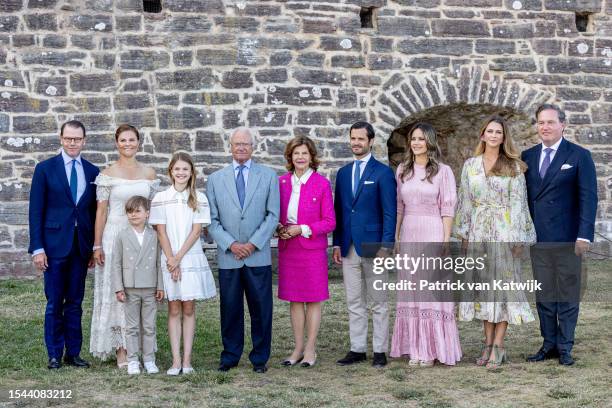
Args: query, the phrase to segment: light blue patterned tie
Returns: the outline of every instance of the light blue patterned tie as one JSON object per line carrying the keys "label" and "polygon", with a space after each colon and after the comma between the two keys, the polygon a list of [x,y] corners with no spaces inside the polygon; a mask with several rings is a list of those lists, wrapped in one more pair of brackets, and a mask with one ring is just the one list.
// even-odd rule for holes
{"label": "light blue patterned tie", "polygon": [[362,162],[361,160],[357,160],[353,163],[355,163],[355,169],[353,179],[353,197],[355,197],[358,189],[360,178],[360,166]]}
{"label": "light blue patterned tie", "polygon": [[236,180],[236,185],[238,196],[239,201],[241,208],[243,208],[245,197],[245,182],[244,178],[243,171],[246,166],[242,165],[241,164],[238,168],[238,174]]}
{"label": "light blue patterned tie", "polygon": [[546,154],[541,166],[540,171],[540,176],[543,180],[549,167],[551,163],[551,159],[550,156],[553,150],[552,148],[546,148],[544,150]]}
{"label": "light blue patterned tie", "polygon": [[76,161],[74,158],[72,161],[72,165],[70,177],[70,188],[73,200],[76,204],[77,200],[78,180],[77,176],[76,165]]}

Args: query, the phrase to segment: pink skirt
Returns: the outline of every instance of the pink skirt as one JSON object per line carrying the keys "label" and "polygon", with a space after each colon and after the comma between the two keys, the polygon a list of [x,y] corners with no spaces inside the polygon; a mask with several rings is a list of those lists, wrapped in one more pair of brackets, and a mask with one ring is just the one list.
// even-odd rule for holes
{"label": "pink skirt", "polygon": [[297,240],[289,240],[287,248],[279,249],[278,260],[278,273],[279,277],[278,286],[278,299],[294,302],[319,302],[329,299],[328,282],[328,258],[326,249],[304,249],[297,242]]}

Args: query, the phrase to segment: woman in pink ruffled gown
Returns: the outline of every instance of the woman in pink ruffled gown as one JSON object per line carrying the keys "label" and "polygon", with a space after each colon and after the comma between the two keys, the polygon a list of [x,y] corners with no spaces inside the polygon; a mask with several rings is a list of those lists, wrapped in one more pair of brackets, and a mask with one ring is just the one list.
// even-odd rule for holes
{"label": "woman in pink ruffled gown", "polygon": [[[441,153],[434,128],[427,123],[416,123],[408,135],[406,157],[397,170],[397,190],[398,210],[396,237],[400,250],[410,247],[409,255],[420,256],[421,250],[430,246],[410,245],[406,243],[448,242],[450,238],[456,201],[456,184],[451,168],[439,162]],[[436,360],[447,365],[455,365],[462,356],[453,302],[428,301],[424,302],[415,301],[415,294],[398,294],[396,317],[392,340],[391,357],[410,356],[409,365],[432,366]],[[418,253],[411,254],[419,246]]]}

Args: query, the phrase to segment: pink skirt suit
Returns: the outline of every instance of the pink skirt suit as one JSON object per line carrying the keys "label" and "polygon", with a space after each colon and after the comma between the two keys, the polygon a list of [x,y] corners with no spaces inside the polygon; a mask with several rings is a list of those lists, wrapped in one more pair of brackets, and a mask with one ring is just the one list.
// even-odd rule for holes
{"label": "pink skirt suit", "polygon": [[[301,185],[298,207],[297,220],[297,225],[306,225],[311,229],[312,233],[308,239],[300,235],[287,240],[279,240],[278,269],[279,278],[278,287],[278,299],[294,302],[319,302],[329,299],[328,282],[328,257],[327,252],[328,242],[327,235],[335,229],[335,216],[330,182],[323,176],[314,171],[305,183]],[[279,178],[280,200],[280,223],[287,226],[287,212],[292,190],[292,173],[287,173]]]}

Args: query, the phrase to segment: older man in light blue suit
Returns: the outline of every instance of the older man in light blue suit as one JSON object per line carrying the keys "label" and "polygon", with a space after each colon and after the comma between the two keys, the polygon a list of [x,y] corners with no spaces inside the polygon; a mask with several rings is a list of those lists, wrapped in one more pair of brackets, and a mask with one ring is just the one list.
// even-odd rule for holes
{"label": "older man in light blue suit", "polygon": [[227,371],[238,364],[244,348],[244,321],[243,298],[246,294],[251,321],[251,333],[253,348],[249,356],[255,372],[266,373],[271,347],[272,313],[272,291],[270,239],[279,221],[279,197],[278,178],[274,171],[251,160],[254,144],[249,129],[241,128],[233,132],[230,141],[233,164],[210,175],[207,185],[207,193],[211,214],[211,223],[208,230],[216,242],[218,250],[221,326],[223,349],[220,360],[219,371]]}

